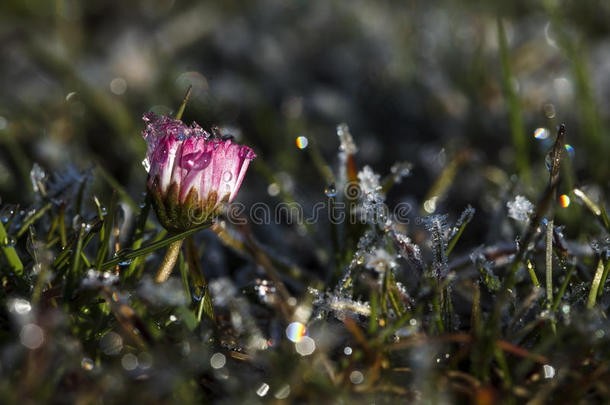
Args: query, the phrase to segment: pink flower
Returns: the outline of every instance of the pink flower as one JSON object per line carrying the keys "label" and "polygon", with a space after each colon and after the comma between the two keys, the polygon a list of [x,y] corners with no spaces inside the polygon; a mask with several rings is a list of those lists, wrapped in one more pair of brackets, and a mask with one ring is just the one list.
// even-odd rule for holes
{"label": "pink flower", "polygon": [[147,125],[143,135],[147,143],[147,156],[143,163],[148,172],[148,188],[152,196],[158,218],[162,225],[172,231],[185,231],[218,215],[223,202],[230,203],[234,198],[242,182],[250,162],[255,156],[251,148],[233,143],[231,139],[223,140],[213,137],[194,122],[190,127],[180,121],[164,116],[158,116],[150,112],[142,116]]}

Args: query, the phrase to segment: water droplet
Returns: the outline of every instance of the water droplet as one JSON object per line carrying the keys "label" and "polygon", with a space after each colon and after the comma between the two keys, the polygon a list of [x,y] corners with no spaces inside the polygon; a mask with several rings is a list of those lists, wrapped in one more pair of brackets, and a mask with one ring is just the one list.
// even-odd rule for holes
{"label": "water droplet", "polygon": [[344,349],[344,354],[348,356],[350,356],[352,353],[352,348],[348,346],[347,345]]}
{"label": "water droplet", "polygon": [[127,259],[125,260],[120,262],[119,265],[120,266],[128,266],[133,263],[134,260],[132,259]]}
{"label": "water droplet", "polygon": [[14,237],[10,236],[7,235],[2,243],[3,246],[15,246],[16,242],[16,240]]}
{"label": "water droplet", "polygon": [[286,335],[289,340],[296,343],[302,340],[306,335],[306,329],[305,325],[299,322],[291,322],[286,329]]}
{"label": "water droplet", "polygon": [[188,154],[182,156],[180,166],[188,170],[202,170],[209,166],[211,159],[211,152],[196,152]]}
{"label": "water droplet", "polygon": [[229,171],[225,171],[223,174],[223,181],[228,182],[230,182],[231,181],[233,176],[231,172]]}
{"label": "water droplet", "polygon": [[7,223],[15,214],[16,210],[16,206],[14,205],[6,205],[8,206],[4,206],[0,212],[0,219],[1,219],[3,223]]}
{"label": "water droplet", "polygon": [[150,171],[150,162],[148,158],[145,158],[141,163],[147,173]]}
{"label": "water droplet", "polygon": [[296,144],[299,149],[305,149],[308,145],[308,139],[304,136],[300,136],[296,138]]}
{"label": "water droplet", "polygon": [[274,395],[275,398],[278,399],[285,399],[289,396],[291,389],[290,390],[290,385],[286,384],[280,388]]}
{"label": "water droplet", "polygon": [[546,379],[550,379],[554,377],[556,372],[554,367],[550,366],[552,365],[545,364],[543,367],[544,377]]}
{"label": "water droplet", "polygon": [[266,383],[264,383],[260,385],[261,386],[257,389],[256,393],[259,397],[263,397],[268,393],[270,386]]}
{"label": "water droplet", "polygon": [[567,208],[570,204],[570,199],[568,195],[564,194],[559,197],[560,203],[563,208]]}
{"label": "water droplet", "polygon": [[132,353],[128,353],[123,356],[121,360],[121,364],[125,370],[130,371],[132,371],[136,369],[138,365],[138,361],[137,357],[133,354]]}
{"label": "water droplet", "polygon": [[549,136],[549,131],[545,128],[537,128],[534,132],[534,136],[536,139],[543,140],[548,138]]}
{"label": "water droplet", "polygon": [[93,370],[95,365],[92,359],[87,357],[83,357],[81,361],[81,366],[84,370],[89,371]]}
{"label": "water droplet", "polygon": [[270,183],[267,189],[268,194],[273,197],[278,195],[280,191],[280,188],[278,184],[276,183]]}
{"label": "water droplet", "polygon": [[324,192],[326,196],[331,197],[335,197],[337,193],[336,187],[333,183],[326,188]]}
{"label": "water droplet", "polygon": [[314,339],[308,336],[303,336],[300,340],[295,343],[295,351],[302,356],[308,356],[312,354],[315,350],[316,346]]}
{"label": "water droplet", "polygon": [[352,383],[358,385],[356,384],[361,384],[364,380],[364,376],[361,371],[355,370],[351,372],[349,378]]}
{"label": "water droplet", "polygon": [[39,348],[43,344],[44,340],[44,331],[37,324],[30,323],[23,326],[20,333],[20,338],[21,344],[29,349],[33,350]]}
{"label": "water droplet", "polygon": [[210,363],[211,367],[215,369],[219,369],[225,366],[226,362],[226,358],[224,354],[217,352],[212,355],[210,359]]}

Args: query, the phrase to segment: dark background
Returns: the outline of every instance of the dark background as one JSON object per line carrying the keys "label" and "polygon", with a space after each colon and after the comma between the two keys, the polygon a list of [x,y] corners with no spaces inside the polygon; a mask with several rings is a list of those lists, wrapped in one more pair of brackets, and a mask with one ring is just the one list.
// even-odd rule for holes
{"label": "dark background", "polygon": [[[538,141],[532,135],[539,126],[554,129],[559,122],[567,122],[569,143],[576,149],[559,191],[569,194],[572,184],[584,186],[596,198],[608,190],[608,117],[610,97],[610,3],[603,1],[430,2],[304,1],[53,1],[4,1],[0,7],[0,194],[4,203],[19,203],[23,208],[34,201],[28,173],[36,161],[49,173],[102,167],[118,180],[136,201],[141,201],[146,174],[141,165],[145,152],[141,116],[147,110],[168,114],[176,110],[189,83],[194,91],[183,118],[187,122],[196,121],[206,128],[216,124],[253,148],[259,156],[247,175],[238,199],[248,206],[257,201],[280,202],[266,191],[273,181],[306,207],[325,199],[326,180],[315,170],[310,152],[296,148],[295,139],[303,135],[316,144],[329,164],[336,169],[338,141],[334,128],[343,121],[349,125],[359,149],[356,158],[360,168],[366,164],[385,175],[396,160],[413,162],[413,174],[390,192],[388,203],[409,202],[417,216],[431,187],[445,166],[464,150],[468,157],[437,204],[437,212],[448,212],[452,221],[468,203],[478,209],[477,219],[464,237],[478,244],[503,237],[498,226],[492,235],[485,231],[515,192],[536,200],[548,177],[543,160],[552,140]],[[510,177],[517,173],[506,92],[503,86],[497,22],[500,15],[505,24],[512,75],[510,81],[520,103],[529,179]],[[267,244],[299,253],[302,240],[297,232],[277,233],[275,224],[255,229]],[[575,225],[567,230],[577,235],[582,209],[575,203],[558,213],[561,222]],[[111,188],[96,173],[89,189],[107,202]]]}

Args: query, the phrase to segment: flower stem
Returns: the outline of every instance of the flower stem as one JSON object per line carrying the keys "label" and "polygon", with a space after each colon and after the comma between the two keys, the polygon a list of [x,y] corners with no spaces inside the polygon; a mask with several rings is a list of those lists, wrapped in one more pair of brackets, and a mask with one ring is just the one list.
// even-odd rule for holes
{"label": "flower stem", "polygon": [[180,252],[181,247],[184,239],[181,239],[170,244],[167,251],[162,263],[155,277],[155,282],[160,283],[164,283],[168,279],[172,272],[175,265]]}

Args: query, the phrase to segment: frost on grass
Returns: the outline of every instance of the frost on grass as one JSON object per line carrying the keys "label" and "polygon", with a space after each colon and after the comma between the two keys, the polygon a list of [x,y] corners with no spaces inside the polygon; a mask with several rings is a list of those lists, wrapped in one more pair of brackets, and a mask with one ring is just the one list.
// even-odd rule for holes
{"label": "frost on grass", "polygon": [[472,206],[468,205],[466,209],[462,212],[460,216],[451,230],[448,240],[452,240],[457,234],[462,226],[469,223],[472,219],[475,213],[475,209]]}
{"label": "frost on grass", "polygon": [[499,278],[495,275],[493,271],[494,263],[488,260],[485,255],[483,246],[479,246],[471,252],[470,259],[473,264],[479,271],[481,279],[490,291],[497,291],[500,287],[500,282]]}
{"label": "frost on grass", "polygon": [[373,270],[379,273],[383,274],[384,272],[397,266],[396,257],[387,252],[387,250],[383,248],[376,248],[373,252],[366,255],[365,258],[365,267]]}
{"label": "frost on grass", "polygon": [[385,199],[380,182],[380,175],[376,174],[367,164],[358,174],[359,184],[362,192],[359,209],[360,208],[361,217],[369,224],[384,224],[387,218],[387,210],[385,204]]}
{"label": "frost on grass", "polygon": [[423,219],[424,224],[431,236],[431,245],[433,252],[433,266],[432,268],[434,276],[444,278],[448,273],[448,265],[446,252],[447,250],[447,239],[448,227],[446,222],[447,216],[446,214],[442,215],[432,215]]}
{"label": "frost on grass", "polygon": [[520,222],[529,222],[529,219],[534,210],[534,206],[525,196],[518,195],[511,201],[507,202],[508,216]]}

